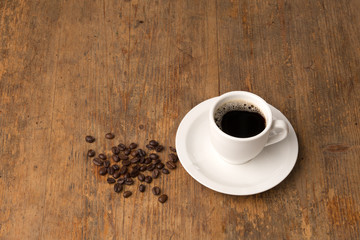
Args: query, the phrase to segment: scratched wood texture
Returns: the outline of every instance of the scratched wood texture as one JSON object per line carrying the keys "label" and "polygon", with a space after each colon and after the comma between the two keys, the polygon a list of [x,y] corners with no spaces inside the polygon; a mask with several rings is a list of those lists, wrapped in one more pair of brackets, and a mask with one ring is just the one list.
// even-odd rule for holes
{"label": "scratched wood texture", "polygon": [[[194,0],[175,1],[167,0],[33,0],[0,0],[0,240],[21,239],[360,239],[360,163],[360,111],[360,1],[340,1]],[[143,146],[148,139],[157,139],[167,146],[174,145],[176,130],[181,120],[190,109],[204,100],[232,90],[248,90],[260,95],[286,115],[297,132],[300,150],[296,166],[286,180],[271,190],[253,196],[239,197],[220,194],[201,185],[189,176],[179,163],[177,170],[151,184],[160,186],[170,199],[162,206],[148,189],[143,195],[134,189],[134,195],[126,199],[113,191],[86,156],[87,151],[90,147],[98,151],[108,151],[110,147],[120,142],[137,142]],[[83,140],[88,133],[98,138],[91,146]],[[110,131],[116,133],[116,139],[109,141],[104,139],[104,134]]]}

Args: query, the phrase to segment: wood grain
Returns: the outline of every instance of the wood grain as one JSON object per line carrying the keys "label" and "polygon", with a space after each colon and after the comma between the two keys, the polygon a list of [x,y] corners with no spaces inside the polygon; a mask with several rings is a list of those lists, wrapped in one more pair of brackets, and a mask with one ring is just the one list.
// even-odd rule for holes
{"label": "wood grain", "polygon": [[[360,151],[359,111],[360,93],[360,1],[271,1],[199,0],[195,1],[145,0],[45,1],[1,0],[0,8],[0,239],[356,239],[360,239],[360,191],[358,187],[360,176],[359,161]],[[190,109],[204,100],[232,90],[246,90],[258,94],[285,114],[297,132],[300,150],[296,166],[286,180],[272,189],[260,194],[244,197],[229,196],[212,191],[195,181],[179,164],[176,170],[150,184],[145,193],[137,192],[137,184],[131,188],[134,195],[127,199],[115,193],[86,155],[89,148],[110,154],[110,149],[114,144],[137,142],[143,147],[149,139],[157,139],[167,146],[174,146],[176,130],[181,120]],[[161,206],[149,189],[157,184],[169,197],[168,202]],[[88,144],[83,140],[88,133],[98,138],[94,144]],[[117,136],[114,140],[105,140],[104,134],[111,131]]]}

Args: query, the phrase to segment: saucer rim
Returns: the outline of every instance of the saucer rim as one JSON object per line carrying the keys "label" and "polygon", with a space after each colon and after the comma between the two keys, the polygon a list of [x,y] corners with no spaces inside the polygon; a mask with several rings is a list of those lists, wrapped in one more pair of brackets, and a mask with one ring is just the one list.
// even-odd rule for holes
{"label": "saucer rim", "polygon": [[[227,185],[219,186],[222,184],[215,181],[194,168],[194,162],[188,156],[186,145],[181,143],[181,139],[185,140],[187,131],[183,129],[186,124],[188,130],[192,123],[188,123],[189,118],[193,118],[193,122],[204,113],[202,112],[207,110],[201,109],[219,97],[213,97],[198,104],[194,107],[185,115],[180,123],[176,133],[176,147],[180,162],[189,175],[198,182],[206,187],[218,192],[230,195],[241,196],[248,196],[264,192],[276,186],[286,179],[293,169],[297,161],[299,148],[298,141],[295,130],[294,129],[290,122],[283,113],[269,103],[270,110],[276,113],[289,124],[289,134],[292,134],[294,138],[293,140],[296,147],[292,152],[293,160],[277,170],[274,174],[272,174],[263,181],[253,185],[245,187],[235,187]],[[187,161],[183,159],[188,157]],[[179,132],[184,130],[184,133]],[[184,149],[185,153],[181,150]],[[229,164],[230,167],[233,164]]]}

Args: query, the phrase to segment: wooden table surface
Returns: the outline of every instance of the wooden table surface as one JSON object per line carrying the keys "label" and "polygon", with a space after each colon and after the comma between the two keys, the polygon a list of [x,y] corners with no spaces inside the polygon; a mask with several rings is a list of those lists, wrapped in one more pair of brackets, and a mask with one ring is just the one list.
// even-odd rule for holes
{"label": "wooden table surface", "polygon": [[[360,162],[360,110],[360,1],[296,1],[196,0],[175,1],[167,0],[97,0],[89,1],[67,0],[0,0],[0,239],[270,239],[360,239]],[[133,195],[125,200],[121,194],[115,193],[86,154],[89,148],[110,154],[110,148],[116,144],[136,142],[143,147],[149,139],[156,139],[166,146],[165,157],[168,153],[168,146],[174,146],[177,126],[188,111],[202,101],[232,90],[245,90],[258,94],[285,114],[295,129],[299,142],[298,160],[291,174],[280,184],[268,191],[253,196],[235,196],[225,195],[206,188],[191,177],[178,162],[176,170],[153,181],[143,194],[137,191],[138,181],[127,189],[133,190]],[[149,189],[157,184],[170,198],[164,205],[160,204]],[[96,142],[91,145],[83,140],[89,134],[96,137]],[[105,140],[104,134],[111,131],[117,136],[112,140]]]}

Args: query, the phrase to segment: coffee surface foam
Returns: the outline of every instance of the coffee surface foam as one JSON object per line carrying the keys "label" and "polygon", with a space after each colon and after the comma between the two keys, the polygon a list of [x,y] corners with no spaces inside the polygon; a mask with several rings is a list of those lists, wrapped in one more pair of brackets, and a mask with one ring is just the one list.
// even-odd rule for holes
{"label": "coffee surface foam", "polygon": [[264,115],[256,106],[252,104],[247,102],[237,101],[229,101],[231,102],[226,102],[221,105],[221,106],[217,108],[214,114],[214,118],[215,122],[220,129],[221,129],[221,122],[223,117],[227,112],[234,111],[241,111],[256,112],[260,114],[264,117]]}

